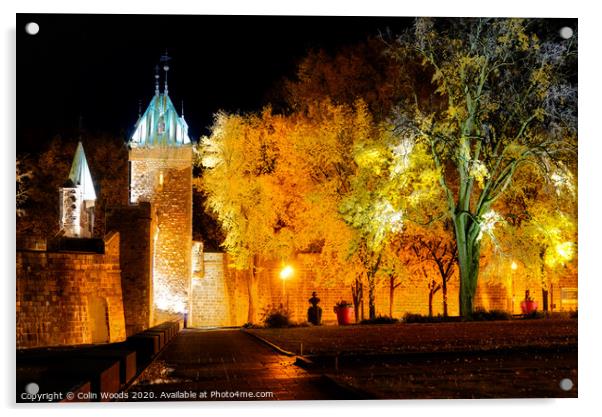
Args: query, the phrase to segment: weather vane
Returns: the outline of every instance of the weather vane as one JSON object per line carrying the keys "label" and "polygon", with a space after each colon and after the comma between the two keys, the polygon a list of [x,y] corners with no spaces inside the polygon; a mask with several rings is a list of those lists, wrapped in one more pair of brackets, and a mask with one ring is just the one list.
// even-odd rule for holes
{"label": "weather vane", "polygon": [[164,94],[167,95],[168,93],[168,85],[167,74],[170,68],[169,67],[168,63],[171,59],[171,58],[168,54],[167,50],[166,49],[164,56],[163,54],[160,58],[160,62],[163,63],[163,69],[165,72],[165,81]]}

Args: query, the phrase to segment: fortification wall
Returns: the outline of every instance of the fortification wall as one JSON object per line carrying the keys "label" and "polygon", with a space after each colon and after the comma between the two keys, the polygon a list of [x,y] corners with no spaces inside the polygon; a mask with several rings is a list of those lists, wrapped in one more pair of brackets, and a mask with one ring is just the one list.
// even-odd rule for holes
{"label": "fortification wall", "polygon": [[119,261],[119,233],[111,233],[105,238],[104,253],[52,252],[44,250],[16,250],[16,337],[17,348],[23,348],[123,341],[126,336],[121,286],[121,277]]}
{"label": "fortification wall", "polygon": [[108,230],[117,231],[120,235],[120,257],[121,279],[127,337],[148,328],[153,321],[152,317],[153,293],[153,272],[152,274],[154,243],[153,237],[156,223],[154,208],[151,203],[142,202],[136,205],[108,208],[106,215],[106,222]]}
{"label": "fortification wall", "polygon": [[[259,269],[259,288],[257,300],[260,321],[263,312],[274,306],[288,306],[293,321],[306,322],[307,309],[310,305],[308,301],[313,291],[317,292],[323,312],[324,323],[334,323],[337,319],[332,307],[340,300],[352,301],[351,286],[339,283],[326,283],[319,280],[312,262],[313,255],[300,255],[293,263],[295,271],[293,276],[283,283],[279,276],[282,266],[280,262],[261,261]],[[228,267],[227,255],[219,253],[203,253],[204,265],[193,277],[191,326],[238,326],[248,322],[248,272],[235,270]],[[524,297],[525,290],[529,289],[532,298],[542,307],[541,285],[516,273],[505,280],[479,281],[474,306],[502,310],[520,314],[520,302]],[[426,280],[415,277],[401,277],[399,286],[395,289],[393,305],[393,317],[401,318],[407,313],[428,314],[428,303],[429,291]],[[576,310],[576,304],[561,303],[561,288],[577,288],[575,276],[565,276],[557,283],[553,294],[554,311]],[[389,315],[390,302],[389,281],[384,279],[377,282],[375,302],[377,315]],[[458,276],[453,276],[448,283],[448,315],[459,315],[459,287]],[[441,289],[433,296],[433,315],[443,314],[443,295]],[[364,283],[363,317],[368,318],[368,289]],[[514,304],[512,300],[512,284],[514,288]]]}

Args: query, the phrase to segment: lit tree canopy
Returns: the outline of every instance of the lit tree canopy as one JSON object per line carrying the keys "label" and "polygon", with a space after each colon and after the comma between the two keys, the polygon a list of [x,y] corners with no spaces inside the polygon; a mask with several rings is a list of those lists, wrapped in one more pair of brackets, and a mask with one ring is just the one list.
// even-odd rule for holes
{"label": "lit tree canopy", "polygon": [[[236,115],[218,114],[210,136],[202,139],[199,145],[199,160],[205,168],[202,180],[198,182],[206,194],[208,208],[217,218],[225,234],[222,246],[229,254],[236,268],[251,270],[250,285],[256,286],[255,273],[258,258],[284,260],[299,252],[320,252],[319,277],[330,281],[357,274],[357,264],[349,253],[353,232],[340,217],[338,210],[341,198],[349,188],[349,176],[355,171],[350,147],[365,133],[366,115],[364,109],[354,109],[348,106],[336,106],[326,99],[290,116],[276,115],[268,108],[260,114]],[[253,320],[254,312],[249,314],[249,321]]]}
{"label": "lit tree canopy", "polygon": [[440,108],[425,107],[415,100],[408,100],[399,106],[395,115],[397,130],[404,136],[429,147],[433,160],[441,173],[439,184],[445,194],[448,218],[452,219],[458,250],[458,260],[461,280],[460,301],[461,314],[466,315],[472,312],[478,276],[482,236],[490,232],[499,218],[493,209],[496,203],[513,184],[513,178],[526,164],[535,163],[550,176],[563,160],[567,166],[574,166],[576,146],[576,88],[573,81],[575,40],[540,40],[528,21],[517,19],[473,19],[439,20],[420,18],[416,22],[414,29],[400,37],[390,51],[401,60],[420,58],[423,65],[433,70],[432,82],[441,96],[445,97],[445,104]]}

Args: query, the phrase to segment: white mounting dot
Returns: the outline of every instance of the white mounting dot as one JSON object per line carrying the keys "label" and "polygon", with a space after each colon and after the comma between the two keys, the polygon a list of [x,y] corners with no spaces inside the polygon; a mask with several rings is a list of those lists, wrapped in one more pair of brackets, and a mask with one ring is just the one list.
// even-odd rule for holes
{"label": "white mounting dot", "polygon": [[25,30],[27,34],[31,35],[35,35],[39,32],[40,28],[38,24],[34,22],[30,22],[25,25]]}
{"label": "white mounting dot", "polygon": [[563,27],[559,30],[559,32],[560,36],[564,39],[570,39],[573,35],[573,29],[567,26]]}
{"label": "white mounting dot", "polygon": [[561,380],[559,384],[561,389],[565,391],[570,391],[573,387],[573,382],[572,380],[568,378],[565,378]]}
{"label": "white mounting dot", "polygon": [[35,395],[36,394],[39,392],[39,386],[35,382],[31,382],[26,385],[25,390],[27,394]]}

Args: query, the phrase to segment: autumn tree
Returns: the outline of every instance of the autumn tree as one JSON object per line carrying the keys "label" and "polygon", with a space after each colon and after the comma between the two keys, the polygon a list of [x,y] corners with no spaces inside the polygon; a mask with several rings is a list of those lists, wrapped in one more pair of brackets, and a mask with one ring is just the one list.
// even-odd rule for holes
{"label": "autumn tree", "polygon": [[28,173],[27,184],[27,199],[18,208],[24,211],[24,215],[17,219],[17,234],[31,234],[51,238],[59,232],[59,188],[63,186],[68,176],[78,140],[82,139],[98,198],[95,205],[95,221],[94,232],[95,236],[105,236],[104,213],[107,207],[127,204],[128,194],[128,157],[125,142],[121,138],[97,134],[85,134],[78,138],[62,138],[57,136],[52,139],[47,147],[38,154],[32,154],[22,161],[22,170]]}
{"label": "autumn tree", "polygon": [[497,251],[492,254],[496,258],[489,262],[488,268],[507,269],[513,261],[521,265],[521,275],[532,277],[531,281],[541,286],[542,309],[546,312],[549,308],[549,291],[562,275],[576,274],[577,244],[577,190],[574,169],[564,165],[553,166],[547,174],[543,175],[541,170],[529,165],[515,177],[515,181],[522,183],[523,187],[512,187],[501,200],[500,212],[504,219],[504,224],[500,227]]}
{"label": "autumn tree", "polygon": [[429,316],[432,316],[433,307],[432,305],[434,295],[441,290],[442,298],[443,316],[448,317],[448,286],[449,280],[453,277],[457,260],[456,257],[457,253],[455,243],[453,236],[450,232],[451,225],[440,222],[435,222],[427,226],[417,224],[409,223],[404,233],[408,238],[412,240],[411,247],[411,251],[416,258],[416,265],[414,270],[426,280],[429,293]]}
{"label": "autumn tree", "polygon": [[[358,167],[351,181],[351,187],[341,204],[340,211],[343,217],[358,233],[358,247],[366,264],[370,311],[370,317],[375,318],[375,307],[374,298],[377,274],[384,264],[399,263],[405,254],[393,254],[389,246],[403,236],[403,241],[410,242],[413,235],[406,232],[417,227],[428,227],[442,216],[441,210],[442,192],[436,185],[439,177],[439,171],[433,161],[427,148],[401,135],[387,121],[376,124],[372,123],[365,133],[354,145],[354,158]],[[385,260],[382,256],[393,256],[400,259]],[[411,243],[404,248],[406,252],[411,251]],[[408,229],[411,223],[415,227]]]}
{"label": "autumn tree", "polygon": [[357,100],[361,99],[374,119],[378,121],[386,119],[395,105],[404,95],[409,93],[408,85],[400,75],[405,74],[409,75],[421,70],[420,66],[408,61],[402,62],[386,53],[386,44],[377,38],[370,38],[365,41],[340,48],[331,53],[322,49],[309,51],[300,61],[294,77],[285,79],[278,92],[272,94],[284,102],[286,106],[296,112],[305,110],[314,103],[327,99],[336,105],[354,106]]}
{"label": "autumn tree", "polygon": [[460,279],[460,313],[465,316],[472,314],[479,272],[482,239],[491,229],[499,217],[494,209],[500,198],[515,184],[513,180],[526,164],[533,163],[543,166],[552,166],[575,159],[576,143],[576,88],[574,80],[576,36],[569,40],[540,39],[529,21],[521,19],[453,19],[440,20],[418,18],[412,30],[399,37],[389,50],[401,60],[420,58],[422,65],[433,70],[432,82],[445,102],[441,109],[428,108],[415,100],[406,100],[396,109],[395,122],[398,132],[409,139],[427,146],[440,173],[439,184],[445,195],[446,218],[452,221],[457,248]]}
{"label": "autumn tree", "polygon": [[32,171],[25,171],[23,167],[23,161],[25,157],[21,158],[17,158],[15,166],[16,170],[16,193],[15,197],[16,209],[16,213],[17,217],[23,217],[25,213],[24,205],[28,198],[30,192],[29,189],[29,183],[32,178]]}
{"label": "autumn tree", "polygon": [[216,215],[225,236],[222,246],[228,253],[239,270],[250,270],[250,310],[254,309],[253,302],[253,289],[257,284],[256,266],[259,258],[286,259],[300,252],[313,252],[319,254],[317,261],[318,278],[324,282],[335,281],[345,284],[362,275],[363,265],[357,255],[351,248],[355,232],[342,219],[339,212],[340,202],[349,189],[349,182],[355,168],[351,150],[354,143],[363,135],[368,124],[365,108],[334,105],[327,99],[302,111],[288,115],[275,115],[268,107],[260,114],[234,115],[218,114],[210,136],[202,139],[199,149],[205,170],[199,183],[207,195],[208,209]]}
{"label": "autumn tree", "polygon": [[291,242],[290,235],[282,229],[279,217],[282,213],[273,204],[274,194],[271,189],[271,178],[277,162],[277,151],[269,131],[276,121],[268,111],[259,115],[253,114],[246,116],[220,113],[216,115],[211,135],[201,139],[198,149],[199,153],[199,162],[206,168],[201,181],[196,183],[207,194],[207,207],[216,217],[224,233],[224,240],[222,246],[228,254],[232,264],[236,269],[248,271],[248,322],[253,323],[257,322],[257,308],[259,261],[263,258],[273,259],[293,250],[286,245]]}

